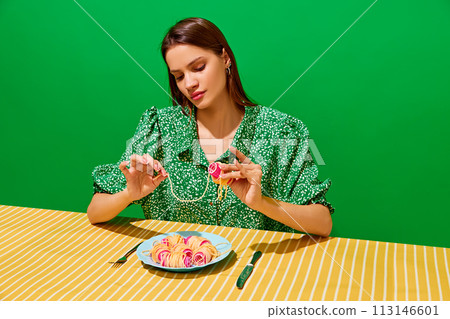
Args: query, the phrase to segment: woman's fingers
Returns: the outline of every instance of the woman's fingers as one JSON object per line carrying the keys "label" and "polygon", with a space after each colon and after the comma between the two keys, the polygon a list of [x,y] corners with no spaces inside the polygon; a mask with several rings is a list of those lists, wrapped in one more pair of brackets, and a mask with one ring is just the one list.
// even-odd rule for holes
{"label": "woman's fingers", "polygon": [[[222,172],[221,174],[222,178],[250,178],[254,179],[262,176],[262,170],[260,165],[252,163],[250,159],[236,148],[231,146],[229,148],[232,153],[235,154],[237,159],[235,159],[233,164],[220,164],[220,169],[221,167]],[[239,160],[242,162],[241,164]]]}
{"label": "woman's fingers", "polygon": [[166,171],[159,161],[157,160],[155,160],[155,166],[157,171],[161,173],[161,175],[166,176],[168,175]]}
{"label": "woman's fingers", "polygon": [[147,153],[143,155],[142,158],[144,164],[144,168],[146,173],[151,176],[154,176],[154,170],[158,171],[159,170],[155,169],[155,160]]}
{"label": "woman's fingers", "polygon": [[153,182],[157,188],[158,185],[159,187],[159,185],[167,176],[168,175],[158,174],[158,176],[154,178],[153,177]]}
{"label": "woman's fingers", "polygon": [[261,181],[262,177],[262,167],[257,164],[251,164],[245,165],[241,164],[235,159],[235,164],[237,168],[237,171],[233,171],[226,173],[222,173],[220,176],[225,179],[231,178],[236,180],[243,179],[247,179],[249,183],[260,186]]}
{"label": "woman's fingers", "polygon": [[136,170],[143,172],[143,167],[142,156],[136,154],[132,154],[130,158],[130,169],[133,168]]}
{"label": "woman's fingers", "polygon": [[250,175],[254,174],[259,175],[261,172],[261,166],[257,164],[242,165],[236,161],[236,165],[235,166],[231,166],[227,169],[223,169],[222,172],[221,176],[224,178],[233,178],[237,176],[241,178],[240,176],[244,177]]}
{"label": "woman's fingers", "polygon": [[123,161],[119,164],[119,168],[122,172],[127,180],[128,180],[129,176],[129,172],[126,166],[131,162],[128,161]]}
{"label": "woman's fingers", "polygon": [[[143,156],[141,156],[137,154],[132,154],[130,158],[130,169],[133,168],[138,171],[147,173],[148,174],[152,176],[153,176],[153,169],[148,169],[150,168],[147,166],[150,166],[150,162],[152,163],[153,159],[151,157],[147,159]],[[153,165],[150,167],[152,168],[154,166]]]}
{"label": "woman's fingers", "polygon": [[242,164],[246,165],[251,163],[251,160],[245,155],[236,148],[231,146],[229,148],[231,152],[235,154],[238,159],[242,162]]}
{"label": "woman's fingers", "polygon": [[233,171],[235,172],[223,173],[220,176],[220,178],[224,179],[233,178],[246,178],[246,177],[242,172],[238,171]]}
{"label": "woman's fingers", "polygon": [[222,172],[225,172],[234,171],[238,170],[237,166],[233,164],[221,164],[223,163],[219,164],[219,166]]}
{"label": "woman's fingers", "polygon": [[137,170],[141,172],[144,172],[151,176],[156,176],[155,171],[158,172],[165,177],[168,176],[168,175],[165,169],[164,169],[159,161],[153,158],[153,157],[146,153],[142,156],[135,154],[131,155],[130,160],[130,168],[133,167]]}
{"label": "woman's fingers", "polygon": [[134,168],[132,167],[136,168],[136,154],[132,154],[130,157],[130,168]]}
{"label": "woman's fingers", "polygon": [[[167,174],[167,173],[158,160],[154,159],[148,154],[144,154],[144,159],[146,159],[148,163],[149,167],[150,167],[155,171],[159,172],[162,175],[166,176]],[[153,171],[152,170],[152,174],[148,174],[153,176],[155,175]]]}

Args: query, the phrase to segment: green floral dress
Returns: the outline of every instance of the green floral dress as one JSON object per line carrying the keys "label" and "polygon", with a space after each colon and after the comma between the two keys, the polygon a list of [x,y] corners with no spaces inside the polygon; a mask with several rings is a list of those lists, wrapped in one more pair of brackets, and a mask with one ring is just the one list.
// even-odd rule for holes
{"label": "green floral dress", "polygon": [[[161,109],[152,106],[143,113],[133,137],[120,158],[116,163],[99,165],[92,171],[94,192],[114,194],[126,188],[126,180],[119,168],[120,163],[129,159],[132,154],[142,155],[147,153],[159,161],[169,174],[172,182],[173,190],[167,177],[152,194],[131,203],[141,205],[146,218],[234,227],[291,232],[297,231],[268,217],[261,213],[248,207],[228,188],[226,198],[218,199],[219,186],[211,181],[207,183],[209,162],[198,141],[195,107],[192,118],[183,114],[180,106],[172,106]],[[231,144],[250,158],[252,162],[262,166],[262,195],[290,203],[301,205],[319,203],[327,206],[332,214],[334,209],[324,196],[332,184],[330,178],[322,182],[318,180],[318,169],[310,153],[308,145],[309,133],[307,128],[300,120],[274,109],[259,105],[245,107],[245,114]],[[233,162],[235,155],[228,150],[215,161],[229,164]],[[173,194],[184,200],[197,199],[204,195],[200,200],[191,202],[180,202]]]}

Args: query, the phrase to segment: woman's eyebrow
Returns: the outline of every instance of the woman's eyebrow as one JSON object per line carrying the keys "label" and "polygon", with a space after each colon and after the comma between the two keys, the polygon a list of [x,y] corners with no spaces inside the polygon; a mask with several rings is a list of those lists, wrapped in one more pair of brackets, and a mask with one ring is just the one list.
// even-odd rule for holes
{"label": "woman's eyebrow", "polygon": [[[188,67],[195,63],[196,61],[202,58],[203,58],[203,56],[199,56],[201,57],[198,57],[193,60],[187,65]],[[181,70],[170,70],[171,73],[175,72],[179,72]]]}

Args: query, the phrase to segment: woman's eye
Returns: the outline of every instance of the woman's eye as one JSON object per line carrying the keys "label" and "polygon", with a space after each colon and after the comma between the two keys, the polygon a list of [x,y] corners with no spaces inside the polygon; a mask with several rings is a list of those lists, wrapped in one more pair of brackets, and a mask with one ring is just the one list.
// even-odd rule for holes
{"label": "woman's eye", "polygon": [[[201,71],[205,68],[205,64],[204,64],[198,68],[195,68],[195,71]],[[182,75],[178,77],[175,77],[176,82],[177,81],[180,81],[183,77],[183,75]]]}

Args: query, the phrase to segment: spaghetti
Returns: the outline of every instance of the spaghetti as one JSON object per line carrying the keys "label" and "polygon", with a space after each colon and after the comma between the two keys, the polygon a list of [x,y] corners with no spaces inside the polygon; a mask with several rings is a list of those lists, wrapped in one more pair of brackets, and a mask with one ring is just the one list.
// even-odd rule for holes
{"label": "spaghetti", "polygon": [[185,238],[177,234],[165,237],[160,241],[154,241],[152,249],[144,251],[142,253],[151,257],[153,261],[160,264],[164,267],[181,268],[187,268],[195,266],[202,266],[207,264],[222,254],[218,252],[217,248],[206,238],[198,236],[190,236]]}
{"label": "spaghetti", "polygon": [[[225,179],[220,178],[222,170],[220,168],[219,164],[215,162],[214,162],[210,164],[208,169],[208,173],[212,176],[213,182],[219,185],[218,194],[218,199],[220,200],[223,198],[226,198],[228,188],[227,186],[231,184],[233,180],[229,178]],[[223,197],[223,190],[225,187],[225,196]]]}

